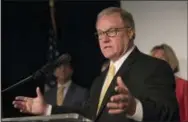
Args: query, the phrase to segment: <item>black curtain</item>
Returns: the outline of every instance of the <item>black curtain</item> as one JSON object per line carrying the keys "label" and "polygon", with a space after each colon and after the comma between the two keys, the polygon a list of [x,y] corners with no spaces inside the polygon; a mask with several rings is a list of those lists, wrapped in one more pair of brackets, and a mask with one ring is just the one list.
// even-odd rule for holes
{"label": "black curtain", "polygon": [[[49,9],[48,1],[2,1],[2,61],[2,90],[13,84],[17,83],[18,81],[27,77],[36,71],[44,65],[45,65],[46,61],[48,45],[49,31],[51,25],[51,21]],[[95,29],[95,24],[97,13],[104,8],[111,6],[120,6],[120,3],[116,1],[104,2],[89,1],[87,2],[74,2],[56,1],[55,8],[56,6],[56,18],[58,34],[58,40],[57,44],[59,52],[63,53],[67,52],[71,54],[73,61],[73,66],[74,70],[73,81],[85,87],[90,88],[91,85],[94,78],[100,73],[100,69],[104,59],[100,51],[97,40],[94,35]],[[32,80],[6,92],[2,93],[2,109],[3,117],[25,116],[27,114],[22,114],[17,110],[13,108],[12,103],[14,97],[19,95],[34,96],[36,95],[36,87],[39,86],[43,90],[45,78],[41,78],[36,80]]]}

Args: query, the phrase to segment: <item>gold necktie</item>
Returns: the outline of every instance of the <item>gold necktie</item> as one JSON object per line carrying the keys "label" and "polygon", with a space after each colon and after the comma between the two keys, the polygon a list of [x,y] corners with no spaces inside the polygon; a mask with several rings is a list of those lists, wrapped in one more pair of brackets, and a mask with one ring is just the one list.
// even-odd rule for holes
{"label": "gold necktie", "polygon": [[64,96],[64,89],[65,87],[64,86],[60,86],[59,88],[58,86],[57,93],[57,105],[60,106],[63,104]]}
{"label": "gold necktie", "polygon": [[111,83],[112,80],[115,74],[115,67],[111,62],[110,67],[111,68],[109,68],[107,77],[103,85],[100,96],[97,110],[97,115],[99,111],[99,109],[101,106],[101,104],[105,95],[108,88]]}

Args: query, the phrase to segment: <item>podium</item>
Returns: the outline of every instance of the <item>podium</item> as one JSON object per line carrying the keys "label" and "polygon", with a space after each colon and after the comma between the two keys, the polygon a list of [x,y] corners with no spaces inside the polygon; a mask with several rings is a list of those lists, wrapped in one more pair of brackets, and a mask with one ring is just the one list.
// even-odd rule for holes
{"label": "podium", "polygon": [[76,113],[71,113],[67,114],[56,114],[48,116],[35,116],[23,117],[7,118],[2,119],[2,122],[93,122],[93,121],[80,115]]}

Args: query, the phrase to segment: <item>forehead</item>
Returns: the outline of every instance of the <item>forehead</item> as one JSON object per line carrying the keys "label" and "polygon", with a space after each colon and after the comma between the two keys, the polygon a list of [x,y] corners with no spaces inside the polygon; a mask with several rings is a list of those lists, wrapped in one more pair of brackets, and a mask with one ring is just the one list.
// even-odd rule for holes
{"label": "forehead", "polygon": [[106,30],[110,28],[113,28],[120,27],[124,26],[124,23],[122,19],[121,18],[119,13],[112,13],[114,14],[107,15],[103,15],[98,18],[96,25],[96,29],[99,30],[105,31]]}
{"label": "forehead", "polygon": [[55,69],[55,72],[58,72],[64,69],[65,67],[62,65],[58,67]]}
{"label": "forehead", "polygon": [[164,55],[164,50],[162,49],[158,49],[153,51],[153,55]]}

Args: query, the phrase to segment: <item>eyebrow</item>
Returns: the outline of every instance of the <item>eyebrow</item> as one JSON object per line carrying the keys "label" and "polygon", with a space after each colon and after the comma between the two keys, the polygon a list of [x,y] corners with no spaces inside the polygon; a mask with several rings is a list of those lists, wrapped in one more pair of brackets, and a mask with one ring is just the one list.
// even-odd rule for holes
{"label": "eyebrow", "polygon": [[109,30],[114,29],[121,28],[119,27],[110,27],[109,29],[102,31],[104,30],[97,29],[97,31],[100,31],[105,32]]}

